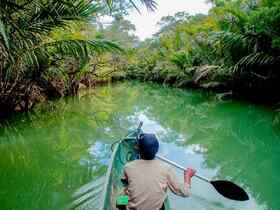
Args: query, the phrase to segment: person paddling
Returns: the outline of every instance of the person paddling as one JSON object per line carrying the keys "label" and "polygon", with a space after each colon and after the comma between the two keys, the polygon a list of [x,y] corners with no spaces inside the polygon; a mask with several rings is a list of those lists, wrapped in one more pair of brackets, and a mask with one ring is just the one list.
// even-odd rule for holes
{"label": "person paddling", "polygon": [[159,148],[159,142],[154,134],[150,134],[144,133],[139,136],[138,142],[138,146],[141,159],[135,160],[126,164],[124,168],[124,180],[127,184],[125,191],[129,198],[128,207],[129,210],[163,210],[164,208],[163,204],[167,196],[167,190],[168,188],[175,194],[179,196],[186,197],[190,196],[191,178],[195,175],[196,171],[194,169],[188,168],[184,171],[184,183],[180,184],[171,168],[163,163],[159,160],[155,159],[156,154]]}

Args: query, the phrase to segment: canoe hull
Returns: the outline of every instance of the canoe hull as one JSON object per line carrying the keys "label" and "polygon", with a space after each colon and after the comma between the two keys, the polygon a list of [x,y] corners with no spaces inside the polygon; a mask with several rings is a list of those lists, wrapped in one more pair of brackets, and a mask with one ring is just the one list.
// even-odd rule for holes
{"label": "canoe hull", "polygon": [[[124,194],[123,189],[123,185],[121,179],[123,175],[123,171],[124,165],[128,162],[138,159],[139,155],[137,150],[135,148],[137,136],[142,132],[141,129],[136,129],[128,134],[125,138],[117,143],[114,148],[112,153],[110,165],[107,172],[106,181],[103,198],[103,205],[101,210],[117,210],[116,206],[116,202],[117,196]],[[168,199],[165,202],[165,210],[171,210]]]}

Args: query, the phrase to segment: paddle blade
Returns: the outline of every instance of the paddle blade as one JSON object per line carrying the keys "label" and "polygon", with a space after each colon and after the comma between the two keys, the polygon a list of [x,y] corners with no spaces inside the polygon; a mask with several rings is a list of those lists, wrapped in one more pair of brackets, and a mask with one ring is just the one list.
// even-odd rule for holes
{"label": "paddle blade", "polygon": [[219,180],[215,181],[210,181],[210,182],[213,186],[220,194],[229,199],[240,201],[244,201],[249,200],[249,197],[245,190],[233,183],[229,181],[222,180]]}

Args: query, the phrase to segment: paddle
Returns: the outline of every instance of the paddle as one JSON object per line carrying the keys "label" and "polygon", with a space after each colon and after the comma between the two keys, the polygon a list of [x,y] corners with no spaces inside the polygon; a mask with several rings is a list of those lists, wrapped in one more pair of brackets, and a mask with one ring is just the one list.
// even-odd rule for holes
{"label": "paddle", "polygon": [[[212,181],[208,180],[208,179],[198,175],[195,175],[195,177],[199,178],[199,179],[209,183],[216,189],[218,193],[219,193],[223,196],[229,199],[240,201],[244,201],[249,200],[249,197],[245,190],[233,183],[229,181],[224,180],[220,180]],[[160,160],[165,162],[181,170],[185,170],[185,168],[172,161],[165,158],[161,156],[157,155],[155,156]]]}

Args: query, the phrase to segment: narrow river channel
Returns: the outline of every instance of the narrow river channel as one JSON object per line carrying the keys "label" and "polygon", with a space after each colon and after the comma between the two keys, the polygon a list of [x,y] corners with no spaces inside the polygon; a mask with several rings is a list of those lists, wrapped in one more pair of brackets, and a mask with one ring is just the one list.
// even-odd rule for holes
{"label": "narrow river channel", "polygon": [[[145,132],[155,132],[161,141],[160,150],[161,154],[182,165],[196,168],[201,175],[214,179],[226,179],[234,181],[244,187],[250,193],[250,200],[245,202],[234,202],[221,197],[211,186],[194,178],[192,188],[193,194],[192,198],[171,197],[173,209],[183,210],[280,210],[280,128],[273,124],[274,113],[267,108],[243,102],[231,101],[220,101],[215,96],[205,92],[181,90],[154,85],[134,82],[125,82],[97,88],[83,93],[78,97],[67,98],[39,106],[27,115],[15,117],[0,128],[0,210],[49,210],[64,209],[74,202],[72,196],[104,177],[108,165],[111,151],[110,144],[125,135],[128,129],[134,128],[141,119],[144,123],[143,128]],[[93,209],[95,202],[101,197],[102,181],[87,201],[87,205],[83,205],[83,209]],[[183,176],[178,171],[178,177]]]}

